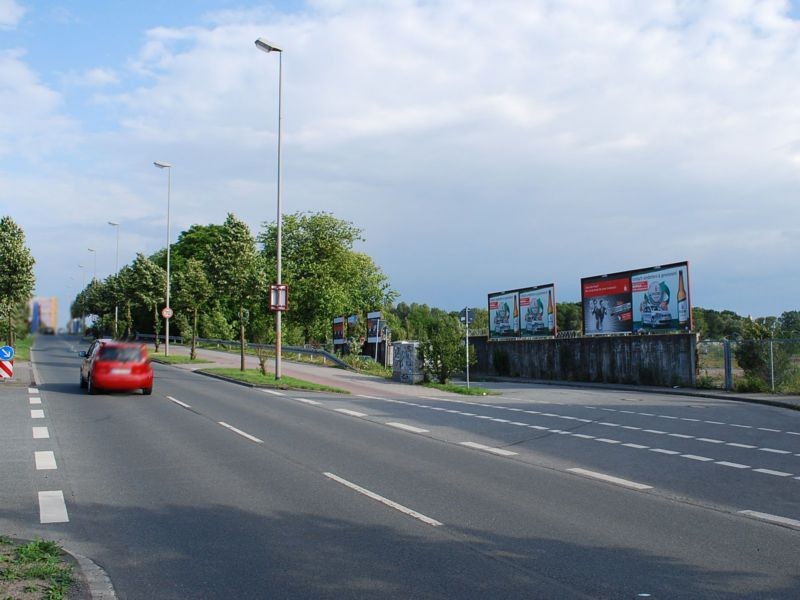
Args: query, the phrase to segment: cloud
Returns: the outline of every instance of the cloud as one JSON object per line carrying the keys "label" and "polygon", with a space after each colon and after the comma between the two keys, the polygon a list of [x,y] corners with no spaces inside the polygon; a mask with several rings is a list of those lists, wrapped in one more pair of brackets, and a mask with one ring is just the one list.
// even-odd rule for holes
{"label": "cloud", "polygon": [[20,5],[14,0],[0,0],[0,29],[11,29],[15,28],[25,14],[26,9]]}
{"label": "cloud", "polygon": [[120,82],[119,76],[115,70],[106,68],[94,68],[78,73],[69,73],[63,77],[65,84],[87,87],[102,87],[115,85]]}
{"label": "cloud", "polygon": [[[185,27],[153,27],[126,63],[79,74],[98,85],[109,85],[98,108],[111,124],[80,138],[81,149],[92,166],[75,188],[104,181],[108,209],[131,205],[148,252],[164,244],[156,226],[163,213],[163,182],[151,165],[155,158],[173,161],[175,223],[220,221],[233,210],[253,226],[274,217],[278,59],[283,63],[284,210],[328,210],[365,228],[364,249],[374,255],[406,298],[449,307],[481,303],[485,291],[555,281],[564,297],[576,298],[579,277],[689,258],[704,294],[695,303],[737,310],[765,299],[746,289],[734,297],[714,295],[732,262],[741,276],[754,275],[759,259],[790,273],[800,246],[796,235],[777,235],[773,221],[799,222],[800,208],[794,200],[800,177],[796,128],[800,98],[795,76],[800,70],[799,25],[782,1],[643,2],[449,1],[367,3],[344,0],[319,0],[290,13],[264,10],[212,12]],[[32,96],[62,142],[69,141],[69,119],[59,113],[59,95],[42,87],[18,56],[6,60],[20,72],[20,98]],[[285,47],[284,55],[258,53],[252,42],[261,35]],[[82,215],[94,206],[79,193],[68,195]]]}

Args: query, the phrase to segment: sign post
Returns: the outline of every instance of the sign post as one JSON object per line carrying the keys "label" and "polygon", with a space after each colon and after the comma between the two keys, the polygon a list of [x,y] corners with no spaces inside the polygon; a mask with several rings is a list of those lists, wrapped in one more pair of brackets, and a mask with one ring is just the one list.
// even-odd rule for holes
{"label": "sign post", "polygon": [[460,313],[459,318],[461,322],[465,324],[465,349],[466,371],[466,385],[469,390],[470,384],[469,357],[469,325],[474,321],[474,316],[470,312],[469,307],[465,307]]}

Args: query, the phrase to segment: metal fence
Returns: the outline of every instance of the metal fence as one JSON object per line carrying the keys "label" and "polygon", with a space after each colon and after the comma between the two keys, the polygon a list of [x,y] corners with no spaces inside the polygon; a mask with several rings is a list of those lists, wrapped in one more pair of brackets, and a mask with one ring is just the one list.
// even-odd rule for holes
{"label": "metal fence", "polygon": [[739,340],[705,341],[699,342],[697,346],[697,386],[703,388],[714,388],[747,392],[800,393],[800,339],[764,339],[762,340]]}
{"label": "metal fence", "polygon": [[[282,345],[282,356],[295,354],[299,357],[303,355],[322,358],[324,362],[329,360],[333,363],[343,368],[352,370],[353,368],[339,357],[321,348],[316,348],[308,345],[302,346],[294,346]],[[238,341],[203,338],[196,338],[197,344],[206,347],[213,347],[218,349],[227,348],[239,348],[240,342]],[[248,342],[245,349],[275,351],[275,344],[261,344]],[[136,340],[153,341],[157,337],[153,334],[146,334],[136,333]],[[181,345],[183,342],[183,338],[178,336],[170,336],[170,342]],[[157,338],[163,342],[164,336],[159,335]]]}

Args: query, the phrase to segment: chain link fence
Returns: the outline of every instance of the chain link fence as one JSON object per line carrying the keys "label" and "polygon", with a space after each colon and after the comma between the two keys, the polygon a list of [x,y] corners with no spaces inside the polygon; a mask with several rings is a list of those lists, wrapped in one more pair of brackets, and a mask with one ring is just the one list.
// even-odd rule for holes
{"label": "chain link fence", "polygon": [[745,340],[703,341],[697,344],[697,387],[745,392],[770,392],[794,394],[800,393],[800,339],[763,339],[759,340]]}

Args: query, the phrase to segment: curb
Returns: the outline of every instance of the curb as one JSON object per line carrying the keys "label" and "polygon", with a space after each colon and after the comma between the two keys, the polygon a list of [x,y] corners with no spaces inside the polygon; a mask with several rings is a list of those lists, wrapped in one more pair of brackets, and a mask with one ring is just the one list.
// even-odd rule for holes
{"label": "curb", "polygon": [[489,377],[483,377],[479,379],[472,379],[472,381],[480,381],[502,383],[518,383],[530,385],[546,385],[560,387],[572,387],[586,389],[623,391],[656,394],[678,395],[765,405],[781,408],[800,411],[800,405],[794,403],[764,398],[764,399],[745,396],[740,397],[688,388],[645,388],[620,384],[596,384],[584,382],[566,382],[543,380],[522,380],[511,378]]}
{"label": "curb", "polygon": [[118,600],[112,583],[106,572],[98,565],[88,558],[77,553],[73,552],[62,546],[62,550],[73,558],[79,566],[83,578],[88,586],[88,597],[92,600]]}

